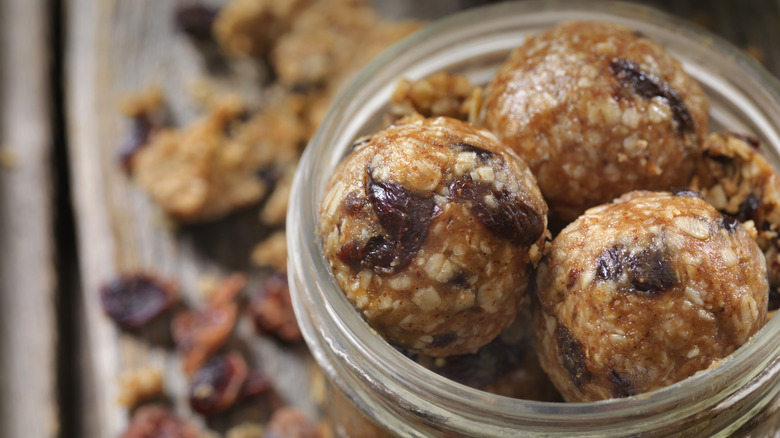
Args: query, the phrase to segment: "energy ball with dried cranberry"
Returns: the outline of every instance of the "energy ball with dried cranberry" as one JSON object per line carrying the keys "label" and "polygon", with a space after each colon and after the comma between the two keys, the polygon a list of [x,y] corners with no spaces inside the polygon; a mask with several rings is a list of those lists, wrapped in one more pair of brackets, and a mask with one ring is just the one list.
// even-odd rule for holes
{"label": "energy ball with dried cranberry", "polygon": [[694,192],[685,190],[676,195],[665,192],[630,192],[613,203],[591,209],[564,229],[553,241],[549,254],[539,265],[536,284],[539,301],[535,314],[536,335],[541,365],[567,401],[590,401],[635,395],[670,385],[714,365],[737,349],[764,325],[767,311],[767,269],[763,255],[746,227],[730,216],[722,215]]}
{"label": "energy ball with dried cranberry", "polygon": [[663,48],[647,38],[623,26],[600,22],[567,22],[533,36],[511,54],[491,83],[485,101],[484,124],[526,161],[532,170],[555,218],[568,223],[590,207],[607,202],[630,190],[664,190],[687,185],[694,169],[694,161],[708,126],[708,101],[700,87]]}
{"label": "energy ball with dried cranberry", "polygon": [[531,265],[538,261],[545,237],[547,208],[529,168],[513,153],[504,151],[491,133],[468,123],[444,117],[429,119],[418,119],[390,127],[357,143],[333,175],[322,201],[319,228],[324,253],[343,292],[373,328],[392,344],[416,352],[436,356],[470,353],[489,342],[515,318],[527,287]]}

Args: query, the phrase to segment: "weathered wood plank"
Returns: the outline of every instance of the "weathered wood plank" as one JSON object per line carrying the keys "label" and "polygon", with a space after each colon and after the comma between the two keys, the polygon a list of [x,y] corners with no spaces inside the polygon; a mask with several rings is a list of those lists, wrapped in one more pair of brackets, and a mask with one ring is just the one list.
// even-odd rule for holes
{"label": "weathered wood plank", "polygon": [[47,2],[42,0],[0,2],[0,394],[0,437],[55,437],[58,433],[58,413],[55,375],[56,333],[52,195],[50,100],[48,71],[51,53],[48,48],[48,17]]}

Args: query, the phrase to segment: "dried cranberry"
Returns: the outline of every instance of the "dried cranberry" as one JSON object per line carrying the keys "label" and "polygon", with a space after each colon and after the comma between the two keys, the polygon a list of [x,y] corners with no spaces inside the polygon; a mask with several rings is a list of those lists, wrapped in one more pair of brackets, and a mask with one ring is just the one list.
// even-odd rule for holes
{"label": "dried cranberry", "polygon": [[210,307],[199,310],[180,311],[174,318],[171,326],[173,338],[179,352],[184,355],[183,366],[185,372],[191,373],[198,369],[202,363],[222,346],[228,338],[233,329],[236,320],[238,309],[236,303],[229,303],[218,306]]}
{"label": "dried cranberry", "polygon": [[100,291],[101,300],[105,313],[121,327],[127,329],[139,328],[170,309],[178,302],[178,292],[176,287],[173,283],[161,280],[149,274],[138,273],[120,276],[103,286]]}
{"label": "dried cranberry", "polygon": [[190,386],[189,401],[191,408],[197,413],[208,416],[223,412],[236,402],[241,394],[248,375],[248,368],[246,362],[240,354],[234,352],[223,356],[214,357],[207,361],[194,375]]}
{"label": "dried cranberry", "polygon": [[181,311],[174,318],[171,325],[172,335],[177,348],[184,356],[183,365],[185,372],[191,373],[198,369],[206,360],[224,344],[234,327],[238,312],[238,306],[235,301],[238,294],[244,287],[246,283],[246,277],[240,274],[234,274],[223,280],[209,298],[209,305],[203,309]]}
{"label": "dried cranberry", "polygon": [[304,413],[292,408],[281,408],[275,412],[270,420],[266,431],[265,438],[320,438],[321,434],[316,427]]}
{"label": "dried cranberry", "polygon": [[201,41],[207,41],[212,39],[212,26],[217,16],[218,12],[216,8],[210,7],[202,4],[192,3],[179,6],[175,11],[174,19],[177,29],[194,39]]}
{"label": "dried cranberry", "polygon": [[122,438],[197,438],[201,435],[195,427],[177,416],[167,409],[156,405],[144,406],[135,411]]}
{"label": "dried cranberry", "polygon": [[[490,184],[476,182],[468,176],[452,181],[449,186],[450,197],[455,200],[469,203],[472,212],[478,221],[494,234],[523,247],[528,247],[538,240],[544,232],[543,217],[531,207],[518,199],[507,190],[497,190]],[[484,199],[491,195],[495,201],[495,206],[488,205]]]}
{"label": "dried cranberry", "polygon": [[269,334],[287,342],[298,342],[303,338],[296,320],[291,301],[287,279],[285,275],[277,274],[266,280],[254,296],[250,305],[250,314],[253,320],[257,332],[261,334]]}
{"label": "dried cranberry", "polygon": [[681,96],[668,82],[643,71],[638,64],[626,59],[615,59],[609,64],[612,72],[623,87],[632,88],[636,94],[643,98],[648,99],[659,97],[667,101],[672,112],[672,117],[679,133],[694,133],[694,121]]}

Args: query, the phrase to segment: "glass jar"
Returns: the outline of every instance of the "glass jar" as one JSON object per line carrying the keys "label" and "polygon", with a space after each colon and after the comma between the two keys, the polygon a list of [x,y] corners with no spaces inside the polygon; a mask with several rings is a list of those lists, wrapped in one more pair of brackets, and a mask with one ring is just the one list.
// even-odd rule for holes
{"label": "glass jar", "polygon": [[290,285],[296,314],[310,349],[337,392],[329,402],[334,412],[344,412],[343,403],[350,403],[368,420],[360,424],[370,429],[349,432],[345,427],[355,427],[355,419],[341,422],[341,435],[374,436],[382,429],[402,437],[443,436],[643,436],[774,436],[780,429],[780,318],[772,318],[760,332],[717,367],[660,390],[628,398],[585,403],[545,403],[502,397],[461,385],[423,368],[391,347],[365,323],[342,294],[321,252],[321,245],[315,229],[318,218],[318,204],[331,174],[353,140],[378,128],[398,78],[418,79],[438,71],[466,74],[474,84],[486,84],[514,46],[519,46],[528,34],[567,20],[604,20],[623,24],[652,38],[678,58],[690,75],[697,79],[711,98],[711,129],[752,133],[761,139],[770,160],[777,166],[780,147],[780,83],[757,63],[726,42],[673,17],[640,6],[623,3],[589,3],[525,2],[504,4],[467,11],[440,20],[386,51],[353,80],[332,106],[301,160],[293,186],[287,222]]}

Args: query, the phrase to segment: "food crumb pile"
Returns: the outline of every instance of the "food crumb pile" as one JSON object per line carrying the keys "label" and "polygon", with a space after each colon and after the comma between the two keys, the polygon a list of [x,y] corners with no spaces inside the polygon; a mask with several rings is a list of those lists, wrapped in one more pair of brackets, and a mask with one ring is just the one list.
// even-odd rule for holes
{"label": "food crumb pile", "polygon": [[[416,81],[401,79],[389,105],[388,126],[356,141],[333,174],[321,200],[318,230],[324,256],[347,299],[376,332],[423,366],[479,389],[541,400],[555,400],[542,386],[551,382],[565,401],[578,402],[627,397],[664,387],[715,366],[742,345],[764,325],[778,285],[778,177],[751,136],[725,132],[708,134],[708,99],[698,84],[664,48],[631,29],[612,23],[579,21],[562,23],[530,37],[511,54],[485,89],[444,71]],[[542,370],[550,377],[515,392],[507,368],[530,377]],[[520,360],[513,352],[518,345],[531,360]],[[477,131],[489,142],[471,140]],[[522,185],[509,182],[522,174]]]}

